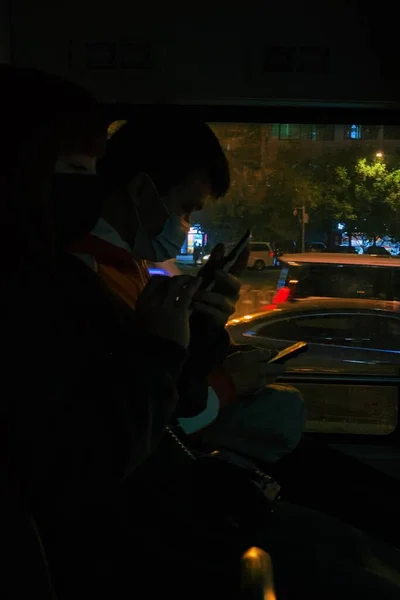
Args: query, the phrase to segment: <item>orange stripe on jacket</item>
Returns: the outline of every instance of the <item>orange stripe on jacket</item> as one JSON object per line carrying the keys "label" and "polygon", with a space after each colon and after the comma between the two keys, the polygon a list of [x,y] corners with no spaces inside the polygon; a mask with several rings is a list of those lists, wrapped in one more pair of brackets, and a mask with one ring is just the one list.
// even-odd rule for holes
{"label": "orange stripe on jacket", "polygon": [[88,234],[77,243],[69,247],[69,251],[75,253],[92,256],[96,260],[98,274],[108,286],[113,291],[130,306],[134,309],[138,298],[150,278],[149,272],[145,261],[141,260],[134,260],[129,251],[118,247],[92,234]]}

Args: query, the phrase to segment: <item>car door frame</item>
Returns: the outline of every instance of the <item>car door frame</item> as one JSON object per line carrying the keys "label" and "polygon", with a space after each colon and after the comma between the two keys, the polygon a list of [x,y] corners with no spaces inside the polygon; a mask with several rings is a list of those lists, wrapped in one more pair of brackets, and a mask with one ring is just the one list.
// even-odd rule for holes
{"label": "car door frame", "polygon": [[[299,315],[286,316],[282,315],[272,321],[270,325],[284,321],[288,321],[301,318],[307,318],[317,316],[329,316],[338,315],[354,317],[356,315],[362,315],[368,317],[372,317],[394,319],[398,319],[400,322],[400,318],[392,315],[379,314],[373,311],[374,310],[358,312],[356,310],[352,311],[348,309],[339,309],[335,312],[324,309],[322,312],[316,311],[303,313]],[[393,351],[377,348],[366,348],[362,346],[348,346],[341,344],[325,344],[321,342],[313,342],[303,339],[310,345],[317,346],[341,348],[345,350],[351,349],[368,353],[372,352],[378,354],[383,353],[400,355],[400,351]],[[245,337],[251,337],[251,339],[259,339],[264,341],[267,339],[282,343],[286,342],[293,343],[301,341],[297,339],[287,339],[272,337],[266,337],[257,335],[257,333],[247,336],[245,331],[242,335]],[[266,325],[264,322],[253,326],[253,331],[257,332],[258,330]]]}
{"label": "car door frame", "polygon": [[[390,434],[385,435],[330,433],[318,433],[308,432],[304,434],[306,438],[318,440],[322,438],[329,444],[365,444],[400,447],[400,367],[399,372],[391,376],[382,376],[362,374],[358,375],[347,375],[327,373],[306,373],[290,371],[280,377],[279,381],[283,383],[293,385],[304,383],[331,383],[339,386],[344,385],[356,385],[387,386],[395,386],[399,389],[398,405],[399,418],[395,428]],[[259,339],[287,343],[300,341],[298,340],[283,340],[279,338],[268,338],[252,334],[247,336],[245,331],[242,336],[255,340]],[[325,310],[321,312],[302,313],[302,316],[306,317],[316,315],[331,314],[333,313]],[[289,316],[280,315],[272,322],[295,319],[297,315]],[[354,315],[357,311],[340,310],[339,314]],[[266,322],[253,325],[253,331],[257,332]],[[367,315],[373,315],[373,312],[363,311]],[[366,351],[375,351],[372,349],[360,348]],[[319,344],[328,347],[333,345]],[[350,348],[343,346],[344,349]]]}

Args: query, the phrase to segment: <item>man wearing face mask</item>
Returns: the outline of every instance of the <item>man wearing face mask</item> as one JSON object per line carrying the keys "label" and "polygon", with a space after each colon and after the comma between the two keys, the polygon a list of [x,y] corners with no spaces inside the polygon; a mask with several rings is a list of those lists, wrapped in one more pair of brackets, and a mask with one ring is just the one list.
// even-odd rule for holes
{"label": "man wearing face mask", "polygon": [[[141,292],[150,278],[145,261],[162,262],[175,257],[180,251],[189,231],[191,213],[202,208],[208,196],[219,197],[227,191],[229,184],[229,172],[227,162],[217,139],[206,125],[198,124],[190,131],[193,139],[191,156],[187,156],[187,165],[181,162],[181,140],[175,140],[170,136],[170,156],[158,162],[154,152],[152,134],[135,122],[135,126],[125,125],[109,141],[106,160],[98,162],[99,179],[103,182],[104,201],[102,217],[91,234],[70,248],[102,277],[106,284],[133,308]],[[205,313],[206,325],[211,315],[210,343],[200,345],[196,339],[196,352],[202,355],[201,364],[205,367],[197,370],[196,375],[185,373],[180,386],[186,388],[184,398],[191,397],[181,412],[188,433],[201,429],[217,416],[221,400],[235,397],[234,387],[227,376],[225,386],[221,384],[222,375],[215,375],[215,387],[220,386],[219,399],[213,387],[208,388],[205,377],[226,353],[230,341],[221,328],[234,310],[240,284],[236,278],[228,274],[218,273],[218,277],[231,293],[226,296],[202,293],[194,305],[197,311]],[[167,129],[164,123],[153,123],[154,132],[158,129],[164,139],[162,128]],[[132,140],[137,140],[138,146],[132,146]],[[214,341],[216,345],[210,353]],[[152,163],[154,172],[150,172]]]}
{"label": "man wearing face mask", "polygon": [[[149,277],[145,261],[162,262],[175,257],[180,251],[188,232],[191,212],[202,209],[208,197],[217,198],[228,192],[230,181],[227,161],[217,138],[206,124],[199,122],[172,122],[141,118],[123,125],[109,140],[105,156],[97,165],[99,179],[103,182],[105,198],[102,217],[92,232],[71,249],[96,271],[113,291],[133,308]],[[229,448],[233,439],[244,441],[239,450],[272,463],[294,448],[300,439],[303,422],[303,405],[300,395],[292,388],[270,389],[268,399],[248,402],[242,405],[236,403],[237,396],[251,395],[273,381],[284,370],[279,366],[268,365],[269,351],[257,349],[249,352],[234,352],[224,327],[230,315],[234,312],[240,284],[234,276],[217,270],[216,275],[217,284],[223,288],[224,294],[203,291],[196,294],[191,321],[190,359],[179,381],[179,424],[184,433],[203,439],[212,447],[224,445]],[[238,435],[243,420],[247,423],[254,419],[254,410],[258,421],[267,425],[260,427],[258,447],[253,455],[245,424],[243,435]],[[210,260],[220,259],[224,248],[220,246],[214,249]],[[230,406],[229,412],[220,409]]]}

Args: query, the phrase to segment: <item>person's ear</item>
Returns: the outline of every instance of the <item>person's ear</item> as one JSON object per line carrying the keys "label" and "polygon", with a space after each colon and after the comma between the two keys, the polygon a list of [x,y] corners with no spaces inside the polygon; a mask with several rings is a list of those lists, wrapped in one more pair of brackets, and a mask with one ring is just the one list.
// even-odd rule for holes
{"label": "person's ear", "polygon": [[154,186],[149,176],[145,173],[141,173],[134,176],[130,181],[128,185],[128,189],[129,195],[134,203],[137,207],[145,203],[150,202],[156,192],[155,191]]}

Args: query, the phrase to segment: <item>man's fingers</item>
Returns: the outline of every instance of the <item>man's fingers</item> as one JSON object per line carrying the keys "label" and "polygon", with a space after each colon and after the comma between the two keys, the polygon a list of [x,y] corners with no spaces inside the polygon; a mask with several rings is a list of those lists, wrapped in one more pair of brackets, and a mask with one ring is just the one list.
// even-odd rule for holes
{"label": "man's fingers", "polygon": [[224,327],[228,318],[228,315],[220,310],[211,305],[200,302],[194,302],[193,309],[200,313],[210,317],[216,324]]}
{"label": "man's fingers", "polygon": [[194,277],[190,275],[180,275],[170,279],[170,284],[168,285],[166,302],[171,306],[182,308],[188,308],[192,301],[193,297],[198,290],[202,282],[201,277]]}
{"label": "man's fingers", "polygon": [[136,307],[136,309],[145,309],[150,307],[163,301],[165,294],[165,285],[169,282],[170,278],[168,276],[160,275],[152,276],[139,296]]}
{"label": "man's fingers", "polygon": [[213,249],[210,255],[210,257],[208,261],[209,264],[219,263],[223,260],[225,252],[225,248],[223,243],[218,243]]}
{"label": "man's fingers", "polygon": [[250,248],[249,243],[244,249],[230,269],[230,273],[237,276],[240,275],[247,266],[250,254]]}
{"label": "man's fingers", "polygon": [[236,300],[238,299],[241,286],[241,281],[233,275],[220,270],[215,271],[215,277],[216,285],[220,288],[226,290],[226,293],[224,294]]}
{"label": "man's fingers", "polygon": [[191,280],[185,285],[181,288],[185,291],[186,296],[184,300],[185,306],[188,307],[193,303],[194,298],[200,287],[202,283],[202,278],[198,276],[199,277],[191,277]]}
{"label": "man's fingers", "polygon": [[161,288],[165,283],[165,282],[170,280],[170,277],[163,275],[155,275],[150,278],[143,291],[154,291]]}
{"label": "man's fingers", "polygon": [[199,302],[212,306],[213,306],[230,315],[235,311],[235,303],[228,298],[218,293],[214,292],[205,291],[201,290],[196,293],[195,299],[196,303]]}

